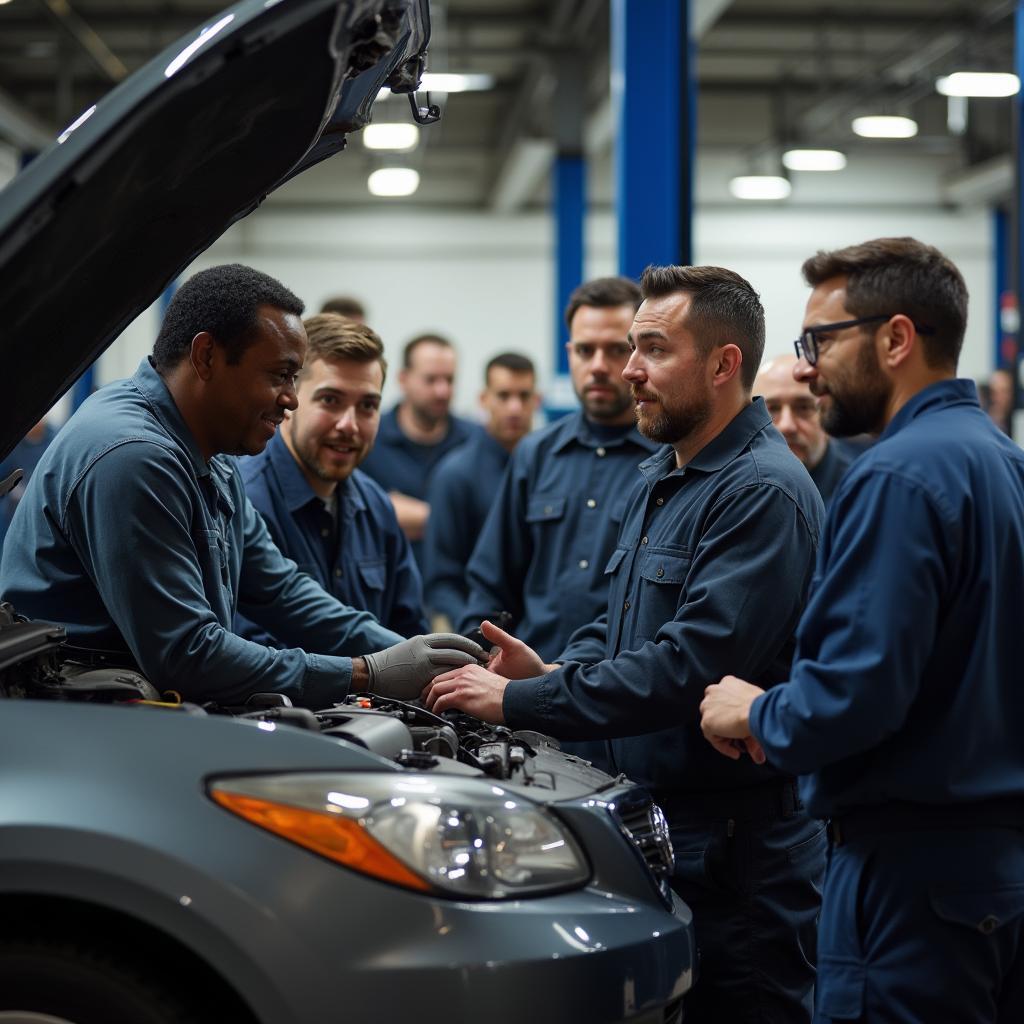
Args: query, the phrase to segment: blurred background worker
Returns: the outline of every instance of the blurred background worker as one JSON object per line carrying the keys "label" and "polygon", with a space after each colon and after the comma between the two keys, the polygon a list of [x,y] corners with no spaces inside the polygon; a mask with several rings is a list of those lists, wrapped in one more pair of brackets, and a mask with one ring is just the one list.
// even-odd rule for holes
{"label": "blurred background worker", "polygon": [[[381,393],[387,371],[382,342],[370,327],[328,312],[304,320],[308,349],[297,383],[298,407],[292,411],[261,454],[240,461],[247,495],[262,516],[277,547],[341,602],[372,613],[384,626],[407,637],[427,631],[420,575],[388,497],[380,486],[358,469],[373,447],[380,420]],[[240,634],[278,647],[281,643],[243,619],[235,625]]]}
{"label": "blurred background worker", "polygon": [[792,452],[804,465],[818,489],[826,507],[847,468],[853,460],[850,454],[831,441],[823,426],[817,400],[805,381],[794,379],[793,370],[797,360],[795,355],[782,355],[763,365],[755,381],[753,393],[762,396],[775,427],[781,432]]}
{"label": "blurred background worker", "polygon": [[325,301],[320,309],[321,313],[335,313],[355,322],[365,324],[367,319],[364,304],[352,296],[335,296]]}
{"label": "blurred background worker", "polygon": [[0,548],[18,503],[23,495],[29,479],[40,459],[55,436],[56,432],[45,418],[38,421],[7,457],[0,464],[0,484],[19,468],[24,473],[19,483],[0,499]]}
{"label": "blurred background worker", "polygon": [[[609,580],[606,568],[613,552],[629,492],[640,483],[639,464],[659,447],[637,431],[629,385],[621,378],[630,353],[627,336],[641,298],[639,287],[626,277],[607,277],[584,283],[570,296],[567,311],[569,369],[582,409],[525,438],[516,449],[466,570],[469,595],[458,631],[474,630],[483,619],[506,610],[513,618],[512,632],[549,661],[564,649],[574,630],[605,612]],[[573,751],[596,762],[606,762],[604,742],[574,743]]]}
{"label": "blurred background worker", "polygon": [[430,510],[424,552],[424,575],[431,612],[444,616],[449,625],[461,621],[467,600],[466,566],[498,490],[512,450],[530,430],[539,401],[534,365],[528,357],[510,351],[493,357],[485,368],[485,386],[479,402],[486,416],[485,430],[443,458],[433,473],[428,492]]}
{"label": "blurred background worker", "polygon": [[437,334],[423,334],[409,341],[403,352],[403,365],[397,377],[403,400],[382,417],[376,446],[362,468],[386,490],[393,504],[400,524],[410,541],[418,564],[422,567],[422,543],[429,514],[427,495],[430,476],[442,457],[471,438],[481,428],[450,413],[456,370],[456,353],[450,341]]}

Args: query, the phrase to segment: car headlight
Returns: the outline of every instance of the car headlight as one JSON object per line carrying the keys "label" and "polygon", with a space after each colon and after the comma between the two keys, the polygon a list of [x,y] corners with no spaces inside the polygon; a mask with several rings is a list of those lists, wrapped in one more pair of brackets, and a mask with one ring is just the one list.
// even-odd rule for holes
{"label": "car headlight", "polygon": [[473,779],[432,778],[394,773],[296,773],[214,779],[209,784],[209,795],[221,806],[252,823],[366,875],[415,890],[465,898],[513,898],[582,886],[591,874],[585,858],[568,830],[550,813],[530,801],[492,784]]}

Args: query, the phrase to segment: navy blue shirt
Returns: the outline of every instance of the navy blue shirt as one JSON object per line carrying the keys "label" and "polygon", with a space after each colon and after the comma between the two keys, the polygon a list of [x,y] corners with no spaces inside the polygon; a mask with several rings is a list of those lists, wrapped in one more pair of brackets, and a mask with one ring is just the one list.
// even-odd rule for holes
{"label": "navy blue shirt", "polygon": [[787,678],[793,651],[793,638],[813,571],[823,512],[822,501],[802,464],[794,458],[759,397],[739,414],[683,468],[677,468],[673,448],[665,447],[641,466],[644,484],[633,493],[616,547],[605,569],[611,582],[606,615],[577,631],[561,656],[562,667],[536,679],[509,682],[504,698],[504,715],[509,727],[537,729],[562,739],[610,737],[615,769],[664,796],[690,791],[725,790],[769,781],[779,774],[773,766],[755,766],[747,757],[733,762],[714,751],[700,733],[698,708],[706,686],[742,665],[746,677],[766,687]]}
{"label": "navy blue shirt", "polygon": [[638,465],[659,447],[630,426],[607,427],[590,423],[580,411],[524,438],[516,448],[466,570],[469,594],[459,630],[464,633],[478,626],[481,620],[507,610],[514,618],[513,632],[549,662],[560,652],[575,629],[600,615],[607,606],[608,578],[604,570],[615,544],[629,492],[640,484]]}
{"label": "navy blue shirt", "polygon": [[[246,495],[233,458],[218,456],[204,460],[167,387],[147,358],[132,378],[105,386],[85,401],[45,453],[13,518],[0,563],[0,590],[22,615],[64,625],[74,645],[129,654],[158,689],[176,689],[187,699],[237,703],[255,691],[279,691],[302,703],[318,706],[345,695],[351,680],[351,657],[388,647],[402,639],[367,614],[339,603],[280,553]],[[231,630],[237,609],[293,647],[279,651],[242,639]]]}
{"label": "navy blue shirt", "polygon": [[[406,538],[399,525],[392,505],[382,488],[358,469],[336,487],[337,519],[310,486],[279,432],[259,455],[238,460],[247,495],[262,516],[277,547],[342,603],[370,612],[389,629],[408,637],[430,631],[423,609],[421,579]],[[245,620],[238,621],[240,635],[282,646]]]}
{"label": "navy blue shirt", "polygon": [[[442,457],[468,440],[483,429],[477,425],[455,416],[449,417],[449,431],[442,440],[432,445],[423,445],[407,437],[401,429],[398,420],[398,405],[381,416],[378,434],[373,448],[362,464],[362,469],[387,492],[395,491],[427,502],[429,481],[432,473]],[[418,564],[422,567],[423,541],[414,541],[411,546]]]}
{"label": "navy blue shirt", "polygon": [[431,478],[428,493],[430,512],[424,544],[424,578],[431,611],[445,615],[451,624],[459,623],[465,612],[468,591],[466,567],[488,514],[495,501],[509,458],[509,452],[483,429],[466,443],[444,457],[437,466]]}
{"label": "navy blue shirt", "polygon": [[898,411],[876,445],[856,459],[837,491],[826,524],[810,600],[800,625],[791,681],[754,701],[750,726],[772,760],[790,772],[803,773],[801,792],[811,811],[824,816],[850,807],[900,801],[937,805],[1024,794],[1024,644],[1024,453],[996,428],[979,407],[974,383],[953,379],[924,389]]}
{"label": "navy blue shirt", "polygon": [[809,470],[811,477],[820,493],[826,509],[830,506],[832,498],[849,465],[854,461],[854,456],[839,447],[834,441],[830,440],[827,445],[823,456],[816,466]]}

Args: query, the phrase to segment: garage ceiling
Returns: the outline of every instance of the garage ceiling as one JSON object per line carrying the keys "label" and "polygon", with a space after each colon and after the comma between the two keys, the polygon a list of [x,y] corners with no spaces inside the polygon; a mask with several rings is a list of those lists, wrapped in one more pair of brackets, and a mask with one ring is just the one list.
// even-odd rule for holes
{"label": "garage ceiling", "polygon": [[[699,144],[701,156],[737,168],[775,166],[781,146],[796,143],[896,158],[916,156],[940,162],[947,174],[967,182],[984,180],[989,192],[1007,187],[1012,120],[1011,100],[970,100],[965,126],[950,130],[948,101],[934,92],[934,77],[959,68],[1012,71],[1013,0],[860,0],[855,4],[810,0],[692,0],[699,38]],[[443,122],[422,132],[419,148],[402,160],[420,169],[422,188],[404,203],[512,211],[545,203],[548,172],[554,149],[551,98],[568,77],[581,85],[586,109],[585,146],[591,161],[591,200],[596,206],[611,202],[611,151],[614,127],[609,96],[609,0],[451,0],[433,4],[432,69],[494,75],[493,89],[442,96]],[[39,148],[118,81],[183,34],[207,21],[225,5],[215,0],[0,0],[0,136],[20,150]],[[348,156],[315,169],[285,187],[275,202],[366,204],[366,174],[384,161],[354,139]],[[870,112],[908,113],[920,123],[919,136],[896,144],[857,139],[849,127],[853,115]],[[392,99],[377,106],[375,120],[409,120],[407,103]]]}

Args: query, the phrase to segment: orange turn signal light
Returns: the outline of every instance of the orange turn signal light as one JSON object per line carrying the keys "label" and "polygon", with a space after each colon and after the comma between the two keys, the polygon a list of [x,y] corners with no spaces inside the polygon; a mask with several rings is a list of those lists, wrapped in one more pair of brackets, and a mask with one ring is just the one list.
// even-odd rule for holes
{"label": "orange turn signal light", "polygon": [[430,891],[431,885],[408,868],[369,834],[358,821],[332,813],[313,811],[213,788],[209,791],[211,797],[224,808],[255,825],[282,837],[356,871],[402,887],[419,891]]}

